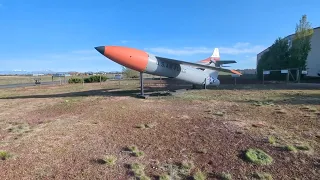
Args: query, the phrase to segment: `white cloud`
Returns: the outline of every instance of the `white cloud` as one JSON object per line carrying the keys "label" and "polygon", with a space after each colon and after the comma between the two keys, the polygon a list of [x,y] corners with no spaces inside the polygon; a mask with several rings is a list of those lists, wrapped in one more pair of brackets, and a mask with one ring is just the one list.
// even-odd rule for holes
{"label": "white cloud", "polygon": [[125,44],[129,42],[130,41],[125,40],[121,40],[121,43]]}
{"label": "white cloud", "polygon": [[[155,52],[153,53],[158,53],[174,55],[185,55],[204,54],[208,54],[213,52],[214,47],[209,48],[207,47],[187,47],[172,49],[174,48],[159,47],[155,47],[157,48],[145,48],[145,50]],[[228,54],[232,55],[243,54],[247,54],[252,53],[256,54],[262,51],[266,47],[259,45],[252,45],[249,43],[243,43],[239,42],[232,46],[228,47],[218,47],[221,54]]]}

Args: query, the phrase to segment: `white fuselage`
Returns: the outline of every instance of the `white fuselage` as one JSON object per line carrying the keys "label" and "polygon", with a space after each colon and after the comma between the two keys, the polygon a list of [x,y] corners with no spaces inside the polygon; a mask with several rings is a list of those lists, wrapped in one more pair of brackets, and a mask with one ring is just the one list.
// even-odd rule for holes
{"label": "white fuselage", "polygon": [[220,82],[217,77],[218,77],[218,72],[214,70],[203,70],[192,67],[191,66],[183,65],[168,61],[164,61],[156,58],[153,54],[149,54],[149,58],[147,67],[144,72],[149,74],[168,77],[170,78],[174,78],[185,81],[189,82],[196,85],[202,85],[206,84],[208,86],[217,86],[221,83]]}

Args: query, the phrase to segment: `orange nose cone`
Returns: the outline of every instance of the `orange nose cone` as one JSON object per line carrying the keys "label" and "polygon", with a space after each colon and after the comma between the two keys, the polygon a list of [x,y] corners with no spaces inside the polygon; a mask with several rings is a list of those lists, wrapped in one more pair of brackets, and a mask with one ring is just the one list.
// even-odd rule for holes
{"label": "orange nose cone", "polygon": [[137,71],[141,72],[145,70],[147,66],[148,60],[148,54],[144,51],[132,48],[117,46],[99,46],[101,47],[96,47],[95,49],[105,56],[114,61],[124,66]]}

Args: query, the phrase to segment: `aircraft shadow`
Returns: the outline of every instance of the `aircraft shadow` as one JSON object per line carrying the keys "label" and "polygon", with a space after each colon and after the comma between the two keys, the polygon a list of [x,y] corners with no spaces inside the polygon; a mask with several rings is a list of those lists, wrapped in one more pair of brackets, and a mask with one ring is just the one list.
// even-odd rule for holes
{"label": "aircraft shadow", "polygon": [[[78,97],[99,96],[126,96],[138,98],[138,96],[136,96],[140,94],[140,89],[130,90],[123,90],[115,88],[109,88],[111,89],[106,89],[90,90],[86,91],[74,92],[55,94],[46,94],[36,95],[18,96],[4,97],[0,97],[0,99],[19,99],[38,98],[55,98],[74,97]],[[162,92],[166,90],[165,88],[144,88],[144,93],[149,96],[169,96],[171,95],[168,91],[164,92]]]}

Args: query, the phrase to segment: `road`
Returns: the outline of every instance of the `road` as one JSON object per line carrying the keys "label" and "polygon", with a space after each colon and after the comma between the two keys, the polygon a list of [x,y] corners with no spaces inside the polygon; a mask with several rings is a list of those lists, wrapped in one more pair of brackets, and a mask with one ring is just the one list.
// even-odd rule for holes
{"label": "road", "polygon": [[[34,83],[23,83],[19,84],[14,84],[0,85],[0,89],[8,88],[12,88],[25,87],[36,86],[36,84]],[[41,85],[49,85],[60,84],[60,81],[51,81],[47,82],[41,82]]]}

